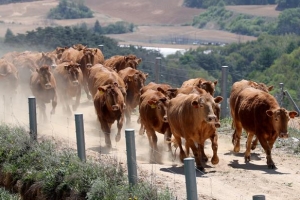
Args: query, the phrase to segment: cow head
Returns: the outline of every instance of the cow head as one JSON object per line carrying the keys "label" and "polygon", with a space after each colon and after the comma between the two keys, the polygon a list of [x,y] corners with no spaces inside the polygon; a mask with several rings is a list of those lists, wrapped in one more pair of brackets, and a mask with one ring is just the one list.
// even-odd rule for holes
{"label": "cow head", "polygon": [[137,64],[138,66],[141,62],[142,60],[141,58],[137,58],[135,55],[131,55],[131,54],[127,56],[124,56],[124,58],[126,65],[125,63],[125,68],[128,67],[130,67],[134,69],[137,69]]}
{"label": "cow head", "polygon": [[213,97],[215,90],[215,88],[217,84],[217,81],[211,82],[213,81],[204,81],[201,79],[200,79],[198,84],[197,85],[198,87],[203,89],[210,93]]}
{"label": "cow head", "polygon": [[87,68],[89,68],[93,66],[94,61],[94,57],[97,51],[96,51],[93,49],[89,48],[85,48],[84,50],[83,48],[83,56],[81,60],[84,61],[85,64]]}
{"label": "cow head", "polygon": [[200,109],[196,112],[199,113],[199,117],[203,118],[206,122],[218,128],[220,127],[220,124],[218,116],[217,117],[216,112],[218,113],[219,111],[217,105],[217,104],[221,102],[223,98],[221,97],[217,97],[214,99],[209,93],[205,93],[203,94],[194,96],[192,101],[191,104],[194,109]]}
{"label": "cow head", "polygon": [[135,93],[139,94],[139,92],[144,86],[146,79],[148,76],[147,72],[146,74],[138,70],[134,70],[135,72],[134,74],[130,74],[125,77],[124,80],[124,81],[128,87],[128,89],[130,88]]}
{"label": "cow head", "polygon": [[57,66],[58,60],[60,59],[58,59],[56,54],[50,52],[44,53],[42,51],[42,56],[37,62],[38,66],[48,65],[52,67],[52,68],[56,68]]}
{"label": "cow head", "polygon": [[287,110],[283,108],[278,108],[280,109],[272,110],[267,110],[266,112],[267,116],[271,118],[273,126],[275,132],[278,133],[280,138],[287,138],[288,136],[288,132],[287,130],[288,126],[288,122],[290,118],[293,118],[297,116],[298,114],[297,112],[293,111],[287,111]]}
{"label": "cow head", "polygon": [[116,82],[114,83],[103,86],[99,86],[98,90],[101,96],[103,96],[105,103],[109,110],[114,111],[119,111],[123,112],[123,111],[126,107],[125,100],[124,102],[124,97],[117,83]]}
{"label": "cow head", "polygon": [[55,52],[57,56],[58,59],[61,59],[62,55],[65,50],[69,48],[70,47],[57,47],[55,50]]}
{"label": "cow head", "polygon": [[167,117],[167,110],[169,102],[169,101],[166,97],[163,97],[159,98],[153,98],[148,101],[148,105],[149,105],[151,109],[155,109],[156,115],[159,119],[159,121],[165,122],[166,123],[168,122]]}
{"label": "cow head", "polygon": [[79,74],[81,73],[80,64],[76,63],[72,63],[72,62],[66,65],[64,65],[64,69],[67,71],[69,83],[74,86],[78,86],[79,84]]}
{"label": "cow head", "polygon": [[39,81],[41,85],[44,89],[50,89],[54,87],[54,84],[53,86],[51,82],[52,76],[52,75],[50,71],[50,67],[46,65],[43,66],[37,69],[36,70],[39,76]]}

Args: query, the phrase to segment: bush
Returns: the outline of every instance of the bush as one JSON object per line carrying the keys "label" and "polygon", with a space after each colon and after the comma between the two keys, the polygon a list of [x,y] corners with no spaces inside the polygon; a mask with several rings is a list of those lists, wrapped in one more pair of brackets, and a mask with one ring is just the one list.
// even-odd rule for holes
{"label": "bush", "polygon": [[1,185],[12,191],[20,192],[22,199],[37,199],[37,198],[58,200],[65,199],[125,199],[132,197],[136,197],[139,199],[170,199],[171,195],[167,191],[159,192],[155,186],[148,185],[147,183],[141,182],[136,186],[130,187],[124,172],[126,172],[115,159],[108,160],[104,163],[96,163],[90,159],[85,162],[81,162],[73,149],[67,149],[58,151],[56,146],[51,141],[36,142],[31,140],[27,132],[21,127],[10,127],[6,125],[0,125],[0,140],[1,144],[0,151],[0,169]]}

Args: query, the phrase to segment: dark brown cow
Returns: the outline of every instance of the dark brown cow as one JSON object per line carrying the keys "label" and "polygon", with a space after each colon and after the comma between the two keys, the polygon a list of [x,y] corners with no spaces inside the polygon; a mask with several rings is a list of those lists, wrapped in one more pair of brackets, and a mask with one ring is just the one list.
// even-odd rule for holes
{"label": "dark brown cow", "polygon": [[78,63],[68,62],[63,62],[56,67],[53,72],[54,75],[57,83],[57,91],[61,101],[63,108],[68,115],[71,115],[72,113],[70,106],[72,98],[75,97],[75,103],[72,107],[74,112],[77,109],[80,103],[81,93],[81,89],[83,77],[80,67]]}
{"label": "dark brown cow", "polygon": [[[219,160],[217,153],[218,145],[217,141],[218,137],[217,133],[216,128],[220,127],[220,123],[217,117],[214,113],[213,107],[215,103],[219,103],[222,101],[222,97],[218,97],[214,98],[208,93],[203,89],[201,95],[197,94],[178,94],[175,98],[171,99],[167,112],[169,124],[176,143],[177,143],[180,149],[180,159],[183,163],[183,159],[187,157],[182,147],[181,142],[181,138],[183,138],[187,141],[185,145],[188,152],[190,147],[193,152],[195,158],[196,164],[198,169],[204,171],[200,158],[203,158],[204,147],[204,143],[206,139],[210,138],[212,144],[213,156],[211,160],[212,164],[218,164]],[[198,147],[194,144],[197,143]]]}
{"label": "dark brown cow", "polygon": [[196,78],[194,79],[190,79],[184,82],[181,87],[192,86],[196,86],[205,90],[211,94],[213,96],[214,96],[215,88],[217,84],[217,81],[211,82],[213,81],[208,81],[202,78]]}
{"label": "dark brown cow", "polygon": [[138,58],[134,55],[123,56],[119,55],[115,55],[110,58],[106,60],[105,59],[104,65],[107,67],[111,68],[116,71],[118,72],[123,69],[129,67],[134,68],[132,69],[137,69],[137,65],[141,63],[141,58]]}
{"label": "dark brown cow", "polygon": [[[17,92],[18,82],[18,72],[15,66],[10,62],[2,58],[1,60],[0,58],[0,92],[1,96],[4,95],[10,97],[8,98],[14,98]],[[12,99],[10,99],[11,102]]]}
{"label": "dark brown cow", "polygon": [[144,87],[145,82],[148,75],[138,70],[131,68],[127,68],[123,69],[118,72],[119,75],[127,86],[126,94],[127,92],[126,99],[126,108],[125,113],[126,119],[126,123],[128,126],[131,122],[131,114],[134,109],[139,105],[140,95],[140,91],[142,87]]}
{"label": "dark brown cow", "polygon": [[171,148],[171,138],[172,134],[170,130],[169,125],[167,122],[167,109],[169,101],[167,97],[162,93],[159,87],[158,90],[154,90],[150,89],[141,95],[140,100],[139,110],[140,116],[140,122],[145,128],[148,138],[150,146],[152,150],[151,156],[155,158],[156,153],[158,152],[157,141],[157,137],[156,132],[160,133],[165,135],[165,139],[168,143],[168,148],[171,154],[172,153]]}
{"label": "dark brown cow", "polygon": [[[273,86],[267,86],[263,83],[259,83],[252,81],[246,80],[242,80],[234,83],[232,87],[229,100],[230,106],[231,115],[233,119],[236,117],[234,117],[235,113],[236,101],[240,92],[244,89],[250,87],[255,88],[268,93],[273,89]],[[251,149],[253,150],[256,148],[258,141],[258,140],[256,137],[255,140],[253,140]],[[234,133],[232,137],[232,143],[235,144],[237,135],[235,130]],[[232,128],[235,129],[234,124],[234,120],[232,122]],[[235,145],[236,148],[237,148],[241,147],[239,145]],[[235,149],[236,152],[239,152],[239,150],[240,149]]]}
{"label": "dark brown cow", "polygon": [[120,141],[121,135],[120,133],[123,126],[124,116],[124,110],[126,106],[125,102],[126,94],[126,90],[124,82],[114,70],[107,68],[100,64],[96,64],[90,69],[89,80],[89,87],[92,94],[94,98],[94,106],[103,132],[105,136],[105,142],[108,147],[111,147],[110,132],[111,134],[111,127],[114,122],[117,121],[117,126],[118,130],[117,134],[115,138],[116,142]]}
{"label": "dark brown cow", "polygon": [[57,105],[56,83],[56,81],[52,73],[51,72],[50,66],[43,66],[33,72],[30,78],[30,88],[32,92],[32,94],[36,97],[37,103],[39,107],[41,114],[40,112],[41,117],[39,118],[45,122],[47,122],[46,107],[45,103],[50,103],[52,100],[52,109],[50,113],[50,114],[54,114],[55,113],[55,109]]}
{"label": "dark brown cow", "polygon": [[274,96],[270,94],[260,90],[250,87],[244,89],[239,93],[235,103],[235,107],[230,109],[234,109],[234,118],[233,118],[236,135],[234,147],[234,151],[237,152],[240,150],[240,139],[242,131],[242,128],[244,128],[248,135],[247,139],[245,157],[245,162],[249,162],[250,160],[251,142],[254,135],[257,137],[266,154],[268,168],[272,169],[276,168],[274,163],[271,157],[271,151],[273,147],[274,142],[276,141],[277,137],[284,138],[288,137],[288,133],[287,130],[288,126],[288,122],[290,118],[294,118],[298,113],[294,111],[288,111],[285,109],[280,107]]}

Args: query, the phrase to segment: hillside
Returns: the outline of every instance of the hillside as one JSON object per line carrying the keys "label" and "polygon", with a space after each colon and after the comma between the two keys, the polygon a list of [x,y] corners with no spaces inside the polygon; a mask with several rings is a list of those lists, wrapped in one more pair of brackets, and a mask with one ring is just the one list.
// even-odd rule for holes
{"label": "hillside", "polygon": [[[104,0],[86,0],[86,4],[94,13],[94,18],[74,20],[50,20],[46,19],[46,15],[50,9],[58,5],[59,0],[44,0],[36,2],[9,4],[0,6],[1,23],[0,37],[4,37],[7,28],[10,28],[14,34],[21,33],[32,30],[38,27],[53,26],[60,25],[64,26],[69,25],[77,25],[85,22],[89,26],[93,26],[96,20],[100,21],[101,26],[106,26],[107,24],[122,20],[128,22],[133,23],[139,26],[135,32],[121,35],[108,35],[121,41],[120,43],[154,46],[157,41],[170,40],[173,38],[187,38],[190,40],[202,40],[224,42],[228,43],[235,42],[243,42],[257,39],[254,37],[246,36],[242,36],[235,34],[222,31],[198,29],[187,25],[191,23],[194,16],[199,15],[204,9],[198,9],[182,7],[182,0],[168,0],[160,1],[156,0],[152,1],[148,0],[129,0],[125,2],[121,2],[116,0],[112,0],[108,2]],[[169,43],[164,45],[178,48],[178,46],[174,46]],[[263,5],[260,10],[265,14]],[[192,47],[192,45],[183,47],[185,48]],[[268,6],[267,10],[271,10]]]}

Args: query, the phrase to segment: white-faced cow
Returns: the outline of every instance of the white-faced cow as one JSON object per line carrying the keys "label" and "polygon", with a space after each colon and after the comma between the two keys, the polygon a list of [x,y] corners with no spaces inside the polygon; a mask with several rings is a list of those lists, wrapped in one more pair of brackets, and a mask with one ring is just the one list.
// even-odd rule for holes
{"label": "white-faced cow", "polygon": [[64,111],[67,115],[71,115],[72,113],[71,109],[70,108],[72,98],[75,97],[75,103],[72,107],[74,112],[77,109],[80,103],[81,95],[81,89],[82,85],[83,77],[80,67],[78,63],[68,62],[63,62],[58,65],[53,71],[57,84],[57,90],[59,98],[63,107]]}
{"label": "white-faced cow", "polygon": [[126,94],[127,92],[126,99],[126,108],[125,113],[126,119],[126,123],[128,126],[131,122],[131,114],[134,109],[139,105],[140,95],[141,95],[140,91],[142,87],[144,87],[145,82],[148,75],[149,74],[146,74],[141,71],[131,68],[127,68],[123,69],[118,72],[119,75],[127,86]]}
{"label": "white-faced cow", "polygon": [[[201,95],[192,93],[193,94],[178,94],[175,98],[171,99],[167,112],[168,120],[171,130],[176,142],[180,149],[180,159],[181,161],[189,155],[186,155],[182,147],[181,142],[181,138],[184,138],[186,141],[185,145],[188,153],[190,147],[193,152],[198,170],[204,170],[201,160],[204,159],[205,161],[205,155],[201,155],[204,153],[204,144],[205,140],[210,139],[212,143],[213,156],[211,160],[212,164],[217,164],[219,160],[217,153],[218,145],[217,141],[218,137],[217,133],[216,128],[220,127],[220,123],[217,117],[214,112],[214,107],[216,103],[220,103],[222,101],[222,97],[218,96],[219,97],[214,98],[208,93],[203,89]],[[196,147],[195,143],[199,145]]]}
{"label": "white-faced cow", "polygon": [[90,69],[89,76],[89,87],[90,91],[94,98],[94,106],[103,132],[105,136],[105,142],[108,147],[111,147],[110,132],[111,134],[111,127],[114,122],[117,121],[117,126],[118,130],[115,139],[117,143],[121,137],[121,130],[123,126],[124,116],[124,110],[126,107],[125,101],[126,95],[126,90],[124,81],[120,77],[114,70],[107,68],[100,64],[96,64]]}
{"label": "white-faced cow", "polygon": [[235,138],[234,151],[237,152],[240,150],[240,139],[242,131],[242,127],[248,134],[247,139],[245,157],[245,162],[249,162],[250,160],[251,143],[253,136],[257,137],[266,154],[268,168],[272,169],[276,168],[271,156],[271,152],[274,143],[278,137],[283,138],[288,137],[288,122],[290,118],[294,118],[298,113],[294,111],[288,111],[284,108],[280,107],[275,97],[268,93],[261,90],[250,87],[242,90],[238,95],[236,99],[235,107],[230,109],[234,109],[234,113],[233,118],[236,135]]}
{"label": "white-faced cow", "polygon": [[45,103],[49,103],[52,102],[52,109],[50,113],[50,114],[54,114],[55,113],[55,109],[57,105],[57,101],[56,84],[55,78],[51,72],[51,70],[50,66],[43,66],[35,70],[31,75],[30,80],[30,88],[32,92],[32,93],[36,98],[38,106],[39,106],[41,119],[45,122],[47,122],[46,107]]}

